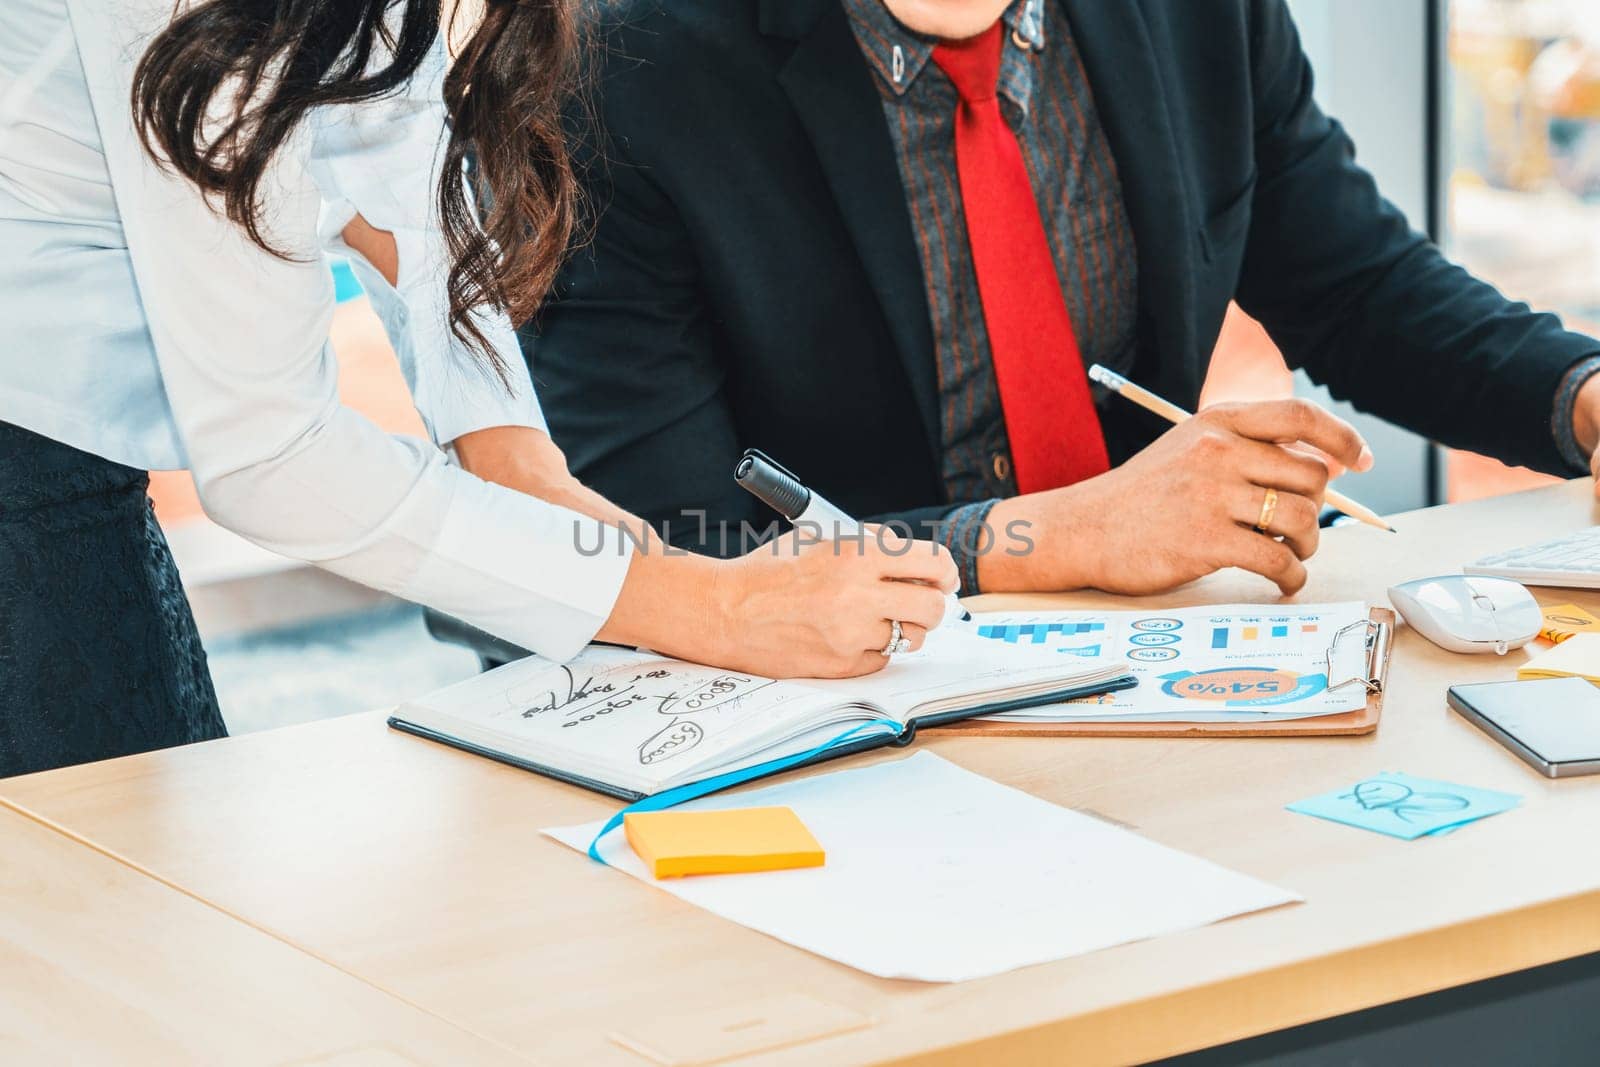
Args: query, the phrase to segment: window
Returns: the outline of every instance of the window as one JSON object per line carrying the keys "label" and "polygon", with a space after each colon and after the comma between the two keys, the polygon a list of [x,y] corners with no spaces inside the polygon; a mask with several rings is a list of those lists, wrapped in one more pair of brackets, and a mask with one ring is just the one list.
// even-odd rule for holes
{"label": "window", "polygon": [[[1319,104],[1342,121],[1360,148],[1360,160],[1375,174],[1386,195],[1402,209],[1419,229],[1430,225],[1429,138],[1430,69],[1427,60],[1433,36],[1433,0],[1287,0],[1314,70]],[[1303,375],[1290,375],[1267,336],[1250,320],[1235,309],[1223,331],[1204,400],[1265,398],[1293,394],[1310,397],[1355,423],[1380,459],[1374,472],[1341,477],[1338,488],[1385,514],[1437,503],[1436,448],[1411,433],[1338,403]]]}
{"label": "window", "polygon": [[[1571,329],[1600,335],[1600,5],[1591,0],[1450,0],[1448,7],[1444,99],[1445,248],[1452,257],[1511,296],[1562,315]],[[1480,457],[1456,453],[1447,458],[1450,499],[1465,499],[1537,485],[1546,480],[1527,471],[1513,471]]]}

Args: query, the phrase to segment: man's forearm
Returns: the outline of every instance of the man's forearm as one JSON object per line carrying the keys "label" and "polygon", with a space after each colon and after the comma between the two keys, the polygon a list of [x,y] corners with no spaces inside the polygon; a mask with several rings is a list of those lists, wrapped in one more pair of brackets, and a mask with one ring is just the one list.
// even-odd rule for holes
{"label": "man's forearm", "polygon": [[1070,489],[1015,497],[994,502],[984,517],[981,549],[975,556],[976,591],[987,593],[1042,591],[1063,592],[1090,586],[1094,556],[1098,546],[1094,537],[1074,533],[1073,509],[1065,497],[1072,495]]}

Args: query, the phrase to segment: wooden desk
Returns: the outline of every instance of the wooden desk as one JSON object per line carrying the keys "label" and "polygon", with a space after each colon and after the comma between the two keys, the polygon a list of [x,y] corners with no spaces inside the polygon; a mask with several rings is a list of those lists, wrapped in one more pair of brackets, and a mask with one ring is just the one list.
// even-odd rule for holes
{"label": "wooden desk", "polygon": [[[1404,632],[1397,643],[1383,726],[1373,738],[1285,740],[923,739],[937,754],[1033,794],[1126,823],[1151,838],[1302,892],[1308,903],[954,987],[879,980],[769,940],[587,861],[538,835],[538,828],[598,818],[615,807],[603,798],[384,729],[382,715],[360,716],[0,783],[0,794],[64,823],[296,943],[471,1029],[556,1062],[643,1063],[606,1040],[618,1022],[802,992],[870,1013],[874,1026],[753,1057],[760,1063],[1057,1059],[1069,1048],[1075,1063],[1124,1062],[1170,1055],[1600,950],[1600,778],[1546,781],[1445,708],[1448,683],[1511,677],[1521,657],[1453,657]],[[1328,533],[1302,600],[1383,599],[1390,583],[1452,568],[1483,553],[1596,522],[1587,481],[1511,498],[1400,517],[1398,536],[1357,526]],[[1387,768],[1520,793],[1524,806],[1451,835],[1408,843],[1289,813],[1282,805]],[[1221,575],[1149,604],[1271,600],[1262,580]],[[1111,597],[1008,598],[1003,605],[1113,605]],[[1600,609],[1600,596],[1549,593]]]}
{"label": "wooden desk", "polygon": [[462,1063],[509,1065],[529,1062],[441,1020],[8,808],[0,811],[0,1064],[288,1065],[332,1067],[453,1067]]}

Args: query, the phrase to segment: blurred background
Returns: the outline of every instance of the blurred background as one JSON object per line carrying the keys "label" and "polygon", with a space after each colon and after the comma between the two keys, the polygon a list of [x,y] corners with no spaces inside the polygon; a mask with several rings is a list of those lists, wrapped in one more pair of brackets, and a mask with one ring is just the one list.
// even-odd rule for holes
{"label": "blurred background", "polygon": [[[1364,163],[1417,226],[1439,239],[1450,255],[1509,294],[1564,316],[1572,328],[1600,334],[1600,0],[1289,0],[1318,76],[1318,99],[1352,131]],[[225,714],[234,733],[383,706],[475,672],[474,656],[428,638],[416,609],[255,549],[205,521],[185,474],[156,474],[151,491],[193,600]],[[1369,435],[1381,460],[1378,471],[1343,484],[1359,498],[1387,512],[1515,491],[1547,480],[1474,455],[1445,452],[1427,442],[1346,411]],[[333,324],[344,399],[395,432],[423,432],[381,327],[348,271],[335,268],[342,299]],[[1332,403],[1310,383],[1290,373],[1267,336],[1236,309],[1219,345],[1206,400],[1307,395]]]}
{"label": "blurred background", "polygon": [[[1571,329],[1600,334],[1600,0],[1290,0],[1318,77],[1319,100],[1352,131],[1362,160],[1416,226],[1438,239],[1451,257],[1517,299],[1563,316]],[[1358,417],[1380,446],[1381,469],[1350,491],[1385,511],[1490,496],[1546,484],[1550,479],[1471,454],[1445,451]],[[1289,374],[1268,338],[1237,310],[1222,337],[1208,387],[1208,400],[1319,393]]]}
{"label": "blurred background", "polygon": [[[1600,4],[1590,0],[1456,0],[1451,4],[1447,43],[1446,216],[1444,242],[1449,253],[1473,271],[1535,307],[1560,313],[1572,329],[1600,334]],[[1459,454],[1448,457],[1448,491],[1453,499],[1487,495],[1539,481],[1525,472],[1505,472],[1478,458]]]}

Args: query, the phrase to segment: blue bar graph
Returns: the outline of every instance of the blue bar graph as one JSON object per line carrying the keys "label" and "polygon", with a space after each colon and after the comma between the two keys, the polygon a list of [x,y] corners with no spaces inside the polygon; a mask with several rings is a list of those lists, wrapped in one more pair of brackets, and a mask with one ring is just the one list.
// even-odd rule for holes
{"label": "blue bar graph", "polygon": [[1288,627],[1285,625],[1274,625],[1271,630],[1271,636],[1274,638],[1286,638],[1288,635]]}
{"label": "blue bar graph", "polygon": [[[1009,624],[1003,625],[995,624],[979,625],[978,635],[985,638],[1001,640],[1011,644],[1045,645],[1055,635],[1073,636],[1104,631],[1106,625],[1102,622],[1050,622],[1044,623]],[[1096,654],[1083,650],[1064,650],[1081,654]]]}
{"label": "blue bar graph", "polygon": [[1217,627],[1213,631],[1211,648],[1216,649],[1224,649],[1228,647],[1229,641],[1229,629],[1226,627]]}

